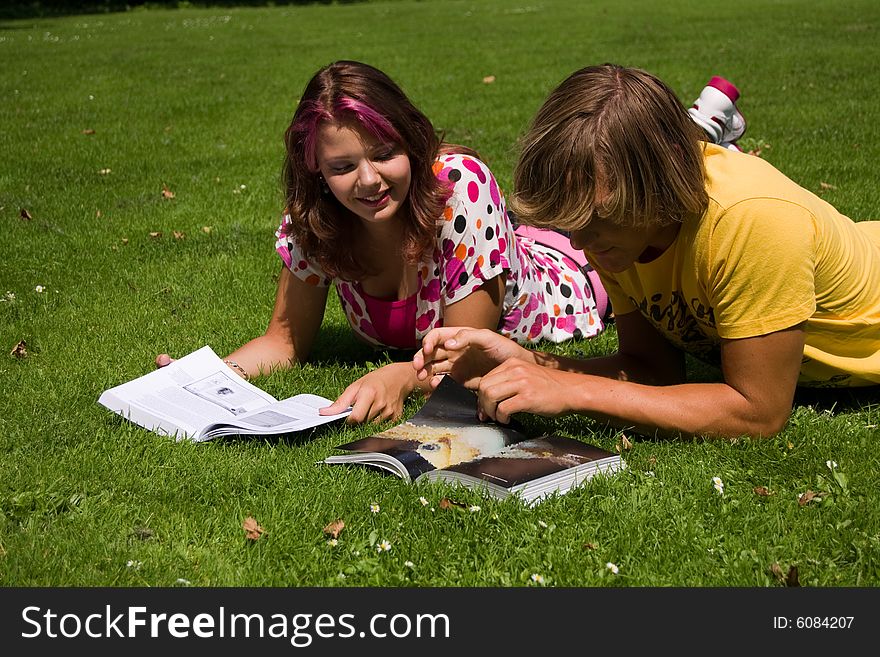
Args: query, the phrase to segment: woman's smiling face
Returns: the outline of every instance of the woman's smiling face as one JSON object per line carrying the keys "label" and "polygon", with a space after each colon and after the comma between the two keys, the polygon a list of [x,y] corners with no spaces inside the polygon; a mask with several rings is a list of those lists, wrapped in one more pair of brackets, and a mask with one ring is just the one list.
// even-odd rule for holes
{"label": "woman's smiling face", "polygon": [[319,128],[316,149],[316,156],[319,170],[331,192],[343,206],[367,223],[383,222],[395,217],[405,201],[411,182],[411,167],[409,158],[400,145],[381,141],[356,123],[325,123]]}

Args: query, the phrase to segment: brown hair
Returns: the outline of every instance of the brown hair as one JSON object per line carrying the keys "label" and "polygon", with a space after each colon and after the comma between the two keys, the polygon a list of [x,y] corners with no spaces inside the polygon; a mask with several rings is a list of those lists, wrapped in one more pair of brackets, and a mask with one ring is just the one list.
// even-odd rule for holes
{"label": "brown hair", "polygon": [[[286,193],[286,208],[291,220],[284,231],[297,241],[307,258],[319,265],[328,276],[354,280],[370,273],[358,259],[358,238],[362,229],[360,221],[331,194],[323,192],[315,154],[318,130],[322,123],[356,122],[383,142],[398,144],[410,159],[411,185],[401,210],[407,218],[401,249],[406,262],[415,263],[433,248],[436,237],[436,226],[450,193],[448,184],[435,178],[432,166],[443,145],[428,118],[413,105],[397,84],[381,71],[369,65],[352,61],[338,61],[320,69],[308,83],[285,135],[287,154],[283,169],[283,181]],[[456,152],[475,154],[467,149],[455,148]]]}
{"label": "brown hair", "polygon": [[573,231],[586,225],[594,214],[622,226],[667,225],[682,220],[686,214],[704,212],[708,204],[701,139],[705,139],[671,89],[656,77],[642,70],[609,64],[584,68],[572,74],[551,93],[538,112],[522,142],[521,153],[514,174],[514,194],[511,204],[521,223]]}

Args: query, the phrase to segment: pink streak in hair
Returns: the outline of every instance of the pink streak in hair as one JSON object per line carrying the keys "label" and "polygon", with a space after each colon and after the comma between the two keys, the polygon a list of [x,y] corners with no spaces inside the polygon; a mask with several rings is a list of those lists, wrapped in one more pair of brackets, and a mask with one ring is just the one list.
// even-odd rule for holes
{"label": "pink streak in hair", "polygon": [[308,167],[313,170],[318,170],[316,152],[318,127],[323,122],[341,121],[353,118],[371,134],[386,143],[399,143],[401,139],[399,134],[394,128],[387,118],[364,103],[345,97],[337,100],[332,112],[327,110],[316,100],[306,101],[295,126],[295,131],[303,135],[304,158]]}

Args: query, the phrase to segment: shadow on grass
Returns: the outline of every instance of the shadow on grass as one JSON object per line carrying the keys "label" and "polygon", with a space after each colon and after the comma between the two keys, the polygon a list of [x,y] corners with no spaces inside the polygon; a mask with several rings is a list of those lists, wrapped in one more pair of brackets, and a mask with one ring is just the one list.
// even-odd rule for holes
{"label": "shadow on grass", "polygon": [[395,362],[410,361],[415,354],[415,350],[377,349],[359,340],[354,334],[347,324],[324,324],[321,329],[311,350],[308,363],[316,367],[325,366],[362,366],[370,363],[377,364],[388,361]]}
{"label": "shadow on grass", "polygon": [[[282,443],[292,446],[300,446],[322,438],[326,434],[337,431],[344,426],[344,420],[337,422],[331,422],[300,431],[280,434],[236,434],[218,437],[198,442],[199,444],[216,443],[221,443],[229,445],[267,443]],[[177,440],[173,437],[144,429],[118,415],[111,415],[106,421],[108,427],[115,432],[131,428],[144,431],[146,435],[152,434],[173,442],[185,442],[186,439]]]}
{"label": "shadow on grass", "polygon": [[[295,5],[313,5],[352,4],[366,2],[370,0],[195,0],[191,1],[179,0],[84,0],[79,2],[64,0],[25,0],[3,3],[0,7],[0,20],[52,17],[86,14],[102,14],[128,11],[135,8],[152,9],[215,8],[244,7],[265,7]],[[10,29],[1,25],[0,29]]]}
{"label": "shadow on grass", "polygon": [[211,442],[224,441],[222,442],[229,445],[248,444],[263,444],[267,443],[276,444],[280,443],[290,446],[301,446],[318,440],[328,434],[336,432],[340,427],[344,425],[342,420],[325,424],[306,430],[282,434],[262,434],[258,435],[252,434],[231,435],[212,440]]}
{"label": "shadow on grass", "polygon": [[872,407],[880,407],[880,386],[869,386],[871,387],[853,388],[798,388],[795,395],[794,406],[810,406],[819,411],[827,411],[831,413],[842,412],[854,412],[865,411]]}

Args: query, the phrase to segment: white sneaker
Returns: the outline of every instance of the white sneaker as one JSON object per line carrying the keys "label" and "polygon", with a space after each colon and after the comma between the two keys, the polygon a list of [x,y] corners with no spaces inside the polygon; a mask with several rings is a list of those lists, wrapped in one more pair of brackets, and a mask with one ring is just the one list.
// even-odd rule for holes
{"label": "white sneaker", "polygon": [[710,141],[740,150],[734,143],[745,134],[746,122],[743,116],[735,104],[740,95],[738,89],[727,80],[718,76],[712,78],[688,111],[693,120],[705,131]]}

